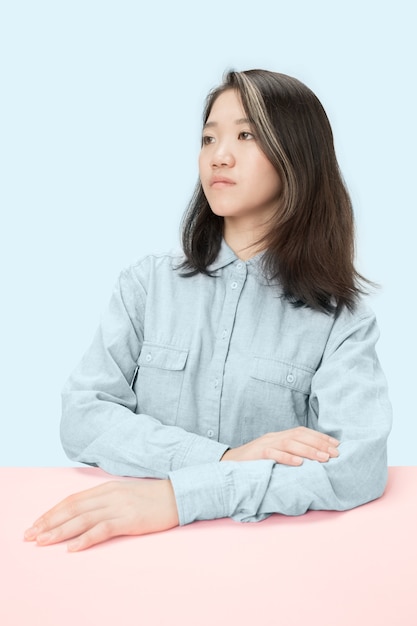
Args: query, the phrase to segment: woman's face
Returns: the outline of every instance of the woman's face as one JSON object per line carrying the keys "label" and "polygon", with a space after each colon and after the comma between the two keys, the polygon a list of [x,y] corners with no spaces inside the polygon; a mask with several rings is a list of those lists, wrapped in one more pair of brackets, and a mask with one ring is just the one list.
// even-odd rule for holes
{"label": "woman's face", "polygon": [[203,131],[202,147],[199,159],[199,168],[200,178],[205,195],[212,211],[226,220],[244,225],[261,226],[274,214],[277,208],[282,187],[280,176],[260,148],[255,133],[246,117],[238,92],[231,89],[224,92],[215,100]]}

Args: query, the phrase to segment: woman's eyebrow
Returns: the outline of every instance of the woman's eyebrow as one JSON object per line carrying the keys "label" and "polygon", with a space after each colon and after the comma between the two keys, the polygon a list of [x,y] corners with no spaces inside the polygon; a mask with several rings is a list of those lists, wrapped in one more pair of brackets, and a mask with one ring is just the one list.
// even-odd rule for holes
{"label": "woman's eyebrow", "polygon": [[[237,125],[250,124],[250,120],[247,118],[240,118],[234,121],[234,123]],[[218,126],[218,122],[214,121],[209,121],[205,123],[203,128],[206,128]]]}

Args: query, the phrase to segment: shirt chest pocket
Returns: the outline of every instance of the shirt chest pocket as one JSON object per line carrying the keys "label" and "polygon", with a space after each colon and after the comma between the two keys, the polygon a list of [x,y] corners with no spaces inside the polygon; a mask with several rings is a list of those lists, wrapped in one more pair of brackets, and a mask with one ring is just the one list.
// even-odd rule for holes
{"label": "shirt chest pocket", "polygon": [[314,370],[306,366],[296,365],[286,361],[260,357],[253,357],[247,389],[242,434],[243,443],[249,441],[269,432],[275,432],[306,425],[309,399]]}
{"label": "shirt chest pocket", "polygon": [[144,341],[138,360],[138,373],[133,388],[137,397],[137,412],[146,414],[156,418],[165,424],[173,425],[176,423],[183,383],[184,373],[188,355],[188,350],[175,347],[156,344]]}

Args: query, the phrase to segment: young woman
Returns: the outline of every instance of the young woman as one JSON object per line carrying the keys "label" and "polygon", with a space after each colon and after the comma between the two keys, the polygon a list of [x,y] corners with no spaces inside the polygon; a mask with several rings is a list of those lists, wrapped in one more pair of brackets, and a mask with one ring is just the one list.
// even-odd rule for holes
{"label": "young woman", "polygon": [[43,545],[70,539],[69,550],[80,550],[117,535],[156,532],[193,521],[227,517],[242,521],[259,521],[274,513],[300,515],[309,509],[346,510],[381,496],[387,477],[386,441],[391,427],[391,412],[385,381],[374,350],[378,335],[374,316],[361,300],[360,275],[355,271],[352,206],[337,165],[330,125],[319,100],[304,84],[288,76],[261,70],[228,73],[222,85],[208,95],[199,163],[200,179],[183,223],[183,255],[148,256],[122,273],[94,342],[65,387],[63,395],[62,441],[69,458],[99,467],[112,474],[158,480],[113,481],[67,498],[36,521],[24,536]]}

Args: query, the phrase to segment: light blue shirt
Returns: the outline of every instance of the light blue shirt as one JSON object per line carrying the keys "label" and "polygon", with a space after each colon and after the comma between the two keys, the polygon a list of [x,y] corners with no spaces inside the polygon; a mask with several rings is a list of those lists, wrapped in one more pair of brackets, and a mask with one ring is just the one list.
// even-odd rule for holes
{"label": "light blue shirt", "polygon": [[[391,427],[391,408],[387,395],[387,385],[375,352],[378,331],[373,313],[361,302],[352,313],[345,309],[337,317],[305,308],[295,308],[283,297],[278,284],[268,284],[261,271],[261,255],[244,262],[223,241],[218,258],[210,267],[215,276],[183,277],[177,267],[181,259],[178,255],[149,256],[122,272],[93,343],[63,389],[62,443],[70,459],[98,466],[112,474],[139,477],[171,478],[181,524],[227,516],[240,521],[258,521],[272,514],[299,515],[310,509],[345,510],[375,499],[383,493],[387,477],[386,441]],[[323,463],[306,459],[300,467],[284,466],[269,460],[239,462],[219,461],[225,451],[268,433],[302,425],[338,438],[340,456]]]}

